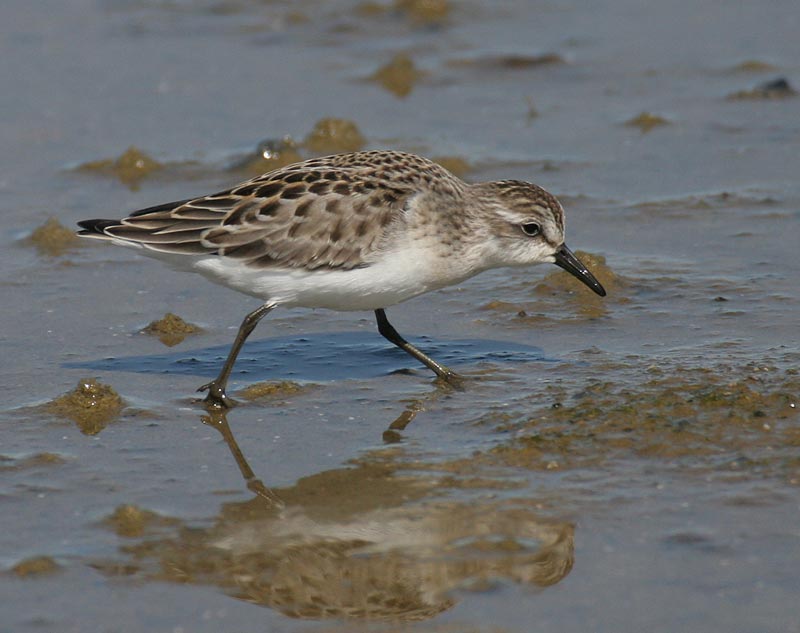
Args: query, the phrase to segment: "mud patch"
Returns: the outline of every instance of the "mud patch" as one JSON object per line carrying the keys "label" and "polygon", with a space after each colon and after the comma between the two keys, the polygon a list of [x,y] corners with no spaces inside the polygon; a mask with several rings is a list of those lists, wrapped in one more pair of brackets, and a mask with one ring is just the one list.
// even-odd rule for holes
{"label": "mud patch", "polygon": [[140,331],[143,333],[149,334],[157,337],[161,343],[169,347],[175,346],[191,335],[200,333],[204,330],[198,326],[187,322],[180,317],[172,313],[166,313],[163,318],[153,321]]}
{"label": "mud patch", "polygon": [[153,173],[163,169],[163,165],[135,146],[131,146],[117,158],[102,159],[81,164],[78,168],[79,171],[94,173],[111,176],[118,179],[132,190],[138,190],[142,181]]}
{"label": "mud patch", "polygon": [[277,140],[265,140],[260,143],[253,155],[247,156],[233,166],[231,170],[242,171],[251,176],[257,176],[303,160],[303,156],[300,154],[298,145],[289,135]]}
{"label": "mud patch", "polygon": [[482,55],[452,59],[447,62],[448,66],[455,68],[470,68],[486,70],[524,70],[544,66],[561,64],[565,63],[565,59],[557,53],[548,52],[539,54],[512,54]]}
{"label": "mud patch", "polygon": [[606,297],[598,296],[572,275],[565,271],[557,270],[546,275],[534,288],[534,293],[540,297],[532,301],[516,302],[494,300],[482,305],[481,309],[513,317],[511,323],[528,326],[541,324],[547,322],[580,321],[600,318],[607,315],[611,305],[615,303],[624,303],[628,301],[623,291],[630,283],[617,274],[607,265],[604,257],[577,250],[576,255],[592,273],[604,287],[608,293]]}
{"label": "mud patch", "polygon": [[304,145],[310,150],[321,154],[343,152],[351,152],[360,150],[365,144],[365,139],[354,122],[345,119],[331,118],[325,118],[318,121],[312,130],[305,138]]}
{"label": "mud patch", "polygon": [[696,214],[686,212],[698,210],[702,211],[713,210],[744,209],[762,208],[761,216],[771,213],[781,202],[774,197],[754,194],[746,191],[722,191],[698,195],[691,194],[678,198],[668,198],[660,200],[651,200],[639,202],[632,207],[639,210],[656,212],[660,217],[692,217]]}
{"label": "mud patch", "polygon": [[75,231],[64,226],[55,218],[51,217],[33,231],[26,241],[35,247],[40,254],[48,256],[59,256],[78,246],[79,241]]}
{"label": "mud patch", "polygon": [[731,72],[739,73],[775,72],[778,68],[771,63],[756,59],[751,59],[749,60],[745,60],[737,64],[731,68]]}
{"label": "mud patch", "polygon": [[670,123],[667,119],[658,115],[647,112],[643,112],[625,122],[626,126],[638,128],[643,134],[649,132],[654,128],[666,125]]}
{"label": "mud patch", "polygon": [[151,532],[154,528],[178,525],[177,521],[148,510],[143,509],[135,505],[128,504],[117,507],[114,512],[102,521],[102,525],[110,529],[120,537],[129,538],[140,538]]}
{"label": "mud patch", "polygon": [[612,460],[640,459],[679,469],[686,473],[742,473],[746,476],[779,477],[793,484],[800,484],[800,459],[796,456],[800,442],[800,379],[795,371],[749,365],[744,367],[723,366],[697,369],[649,367],[644,373],[641,382],[596,381],[571,393],[561,387],[549,387],[543,399],[550,402],[524,418],[499,423],[498,430],[515,433],[515,439],[482,455],[481,459],[488,463],[539,470],[561,470],[602,466]]}
{"label": "mud patch", "polygon": [[124,401],[114,389],[93,379],[87,379],[79,382],[76,389],[56,398],[43,406],[44,410],[56,416],[69,419],[76,423],[81,432],[87,435],[95,435],[101,431],[112,421],[119,416],[125,405]]}
{"label": "mud patch", "polygon": [[281,401],[285,398],[306,392],[314,388],[314,385],[302,385],[298,383],[290,381],[281,381],[273,382],[262,382],[253,384],[237,392],[237,397],[250,401]]}
{"label": "mud patch", "polygon": [[408,55],[401,53],[396,55],[386,64],[381,67],[369,78],[382,86],[386,90],[398,97],[405,97],[410,94],[416,84],[423,75],[416,67],[413,61]]}
{"label": "mud patch", "polygon": [[451,7],[448,0],[395,0],[394,7],[401,12],[414,22],[418,24],[429,25],[438,25],[445,21],[450,15]]}
{"label": "mud patch", "polygon": [[21,578],[34,578],[51,575],[61,570],[61,566],[52,558],[48,556],[37,556],[22,560],[13,566],[10,570],[11,573]]}
{"label": "mud patch", "polygon": [[37,468],[44,466],[60,465],[66,463],[66,459],[60,455],[53,453],[44,452],[35,454],[24,458],[16,458],[0,455],[0,472],[16,471],[20,471]]}
{"label": "mud patch", "polygon": [[368,0],[359,3],[354,7],[353,11],[356,16],[367,18],[372,18],[384,15],[387,11],[388,7],[378,2]]}
{"label": "mud patch", "polygon": [[443,167],[458,177],[463,177],[471,171],[472,171],[473,167],[467,160],[457,156],[440,156],[432,158],[432,161]]}
{"label": "mud patch", "polygon": [[782,99],[796,96],[797,92],[790,84],[787,79],[781,77],[763,83],[751,89],[743,90],[735,92],[727,96],[726,98],[733,101],[742,100],[769,100]]}

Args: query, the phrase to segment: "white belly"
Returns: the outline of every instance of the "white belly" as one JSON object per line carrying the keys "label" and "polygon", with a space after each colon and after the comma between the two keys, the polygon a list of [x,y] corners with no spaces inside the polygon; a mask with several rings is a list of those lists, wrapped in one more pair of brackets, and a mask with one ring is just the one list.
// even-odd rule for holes
{"label": "white belly", "polygon": [[320,269],[309,271],[298,269],[249,269],[239,261],[215,256],[195,259],[191,268],[215,282],[263,300],[290,307],[326,308],[340,311],[355,310],[372,310],[393,305],[423,293],[461,281],[475,274],[462,268],[456,271],[452,263],[435,256],[428,249],[411,246],[385,254],[382,259],[367,267],[343,271]]}

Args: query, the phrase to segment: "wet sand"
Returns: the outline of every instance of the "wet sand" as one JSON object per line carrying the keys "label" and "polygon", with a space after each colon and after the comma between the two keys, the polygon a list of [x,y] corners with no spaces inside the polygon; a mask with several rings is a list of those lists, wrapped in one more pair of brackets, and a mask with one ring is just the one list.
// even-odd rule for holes
{"label": "wet sand", "polygon": [[[609,0],[588,8],[561,4],[420,2],[12,2],[0,8],[3,66],[0,286],[5,405],[0,412],[0,504],[0,629],[12,631],[621,631],[798,631],[800,472],[800,391],[797,121],[800,49],[794,3],[670,3],[648,6]],[[464,390],[446,389],[378,335],[371,314],[279,310],[262,322],[240,357],[230,385],[241,404],[224,416],[206,413],[193,391],[217,372],[240,321],[256,302],[125,250],[73,241],[69,231],[80,218],[120,216],[131,210],[216,190],[299,158],[358,147],[403,149],[432,156],[468,180],[529,179],[556,193],[567,207],[568,245],[583,252],[610,293],[600,300],[554,267],[497,271],[387,310],[397,329],[431,355],[469,377]]]}

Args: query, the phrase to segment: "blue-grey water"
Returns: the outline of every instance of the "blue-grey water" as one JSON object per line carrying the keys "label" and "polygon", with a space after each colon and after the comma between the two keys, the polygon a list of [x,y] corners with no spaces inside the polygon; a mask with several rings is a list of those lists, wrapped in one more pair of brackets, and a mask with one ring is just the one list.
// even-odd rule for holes
{"label": "blue-grey water", "polygon": [[[6,399],[0,413],[0,626],[1,631],[674,631],[797,632],[800,549],[800,377],[800,255],[800,45],[800,14],[793,0],[726,2],[407,2],[206,0],[5,0],[0,7],[0,240],[0,382]],[[378,336],[372,314],[278,309],[260,324],[237,364],[231,391],[264,381],[276,383],[223,418],[206,416],[194,390],[216,372],[242,318],[257,302],[122,249],[85,243],[51,255],[27,240],[51,216],[65,225],[222,189],[252,175],[240,167],[264,140],[292,138],[301,157],[315,153],[304,140],[326,116],[355,122],[368,148],[391,148],[465,160],[467,180],[530,179],[560,196],[567,209],[569,247],[596,256],[610,294],[603,300],[567,285],[547,267],[496,271],[387,310],[398,331],[469,378],[462,390],[443,389],[424,369]],[[120,393],[126,408],[98,424],[81,423],[47,404],[92,377]],[[172,348],[139,330],[168,311],[204,328]],[[417,72],[401,94],[371,78],[397,55],[408,56]],[[162,165],[149,173],[125,172],[95,162],[120,157],[132,145]],[[789,90],[756,90],[783,77]]]}

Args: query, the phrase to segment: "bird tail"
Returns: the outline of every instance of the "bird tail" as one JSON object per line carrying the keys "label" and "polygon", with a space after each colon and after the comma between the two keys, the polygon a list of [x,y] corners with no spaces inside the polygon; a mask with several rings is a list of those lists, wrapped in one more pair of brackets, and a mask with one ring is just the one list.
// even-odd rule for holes
{"label": "bird tail", "polygon": [[113,226],[119,226],[119,220],[99,219],[92,219],[88,220],[79,221],[78,225],[82,230],[77,232],[77,236],[99,239],[111,240],[112,236],[108,235],[105,231],[105,229]]}

